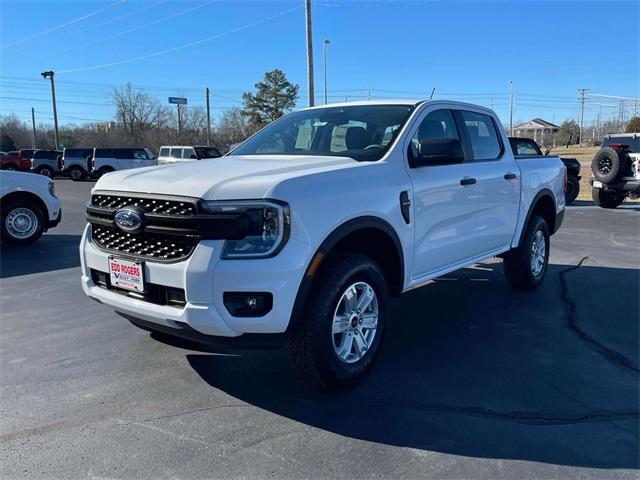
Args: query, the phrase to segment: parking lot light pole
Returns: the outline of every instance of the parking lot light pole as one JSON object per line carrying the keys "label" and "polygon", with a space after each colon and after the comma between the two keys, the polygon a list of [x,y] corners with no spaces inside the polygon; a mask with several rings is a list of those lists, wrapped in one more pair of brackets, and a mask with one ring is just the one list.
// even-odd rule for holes
{"label": "parking lot light pole", "polygon": [[58,120],[57,113],[55,92],[54,75],[54,71],[46,71],[41,73],[42,77],[45,79],[49,78],[51,83],[52,100],[54,121],[55,145],[55,149],[59,148],[59,141]]}
{"label": "parking lot light pole", "polygon": [[330,44],[330,40],[328,39],[324,39],[323,44],[323,57],[324,79],[324,102],[325,106],[328,102],[327,85],[327,66],[326,47]]}

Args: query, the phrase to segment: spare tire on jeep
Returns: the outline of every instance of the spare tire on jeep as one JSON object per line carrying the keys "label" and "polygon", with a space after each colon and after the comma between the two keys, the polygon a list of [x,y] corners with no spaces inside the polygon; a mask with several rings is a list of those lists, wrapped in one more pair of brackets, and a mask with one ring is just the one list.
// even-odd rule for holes
{"label": "spare tire on jeep", "polygon": [[605,184],[614,182],[620,179],[625,171],[628,170],[630,160],[628,154],[621,150],[616,150],[610,147],[606,147],[599,150],[594,157],[592,163],[592,169],[596,179]]}

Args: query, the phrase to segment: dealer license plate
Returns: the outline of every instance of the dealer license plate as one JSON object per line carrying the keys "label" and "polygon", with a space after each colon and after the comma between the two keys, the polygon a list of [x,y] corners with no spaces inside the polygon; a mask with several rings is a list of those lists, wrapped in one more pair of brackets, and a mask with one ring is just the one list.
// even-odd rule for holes
{"label": "dealer license plate", "polygon": [[109,265],[110,281],[112,286],[138,292],[144,292],[143,266],[142,262],[132,261],[110,257],[109,260]]}

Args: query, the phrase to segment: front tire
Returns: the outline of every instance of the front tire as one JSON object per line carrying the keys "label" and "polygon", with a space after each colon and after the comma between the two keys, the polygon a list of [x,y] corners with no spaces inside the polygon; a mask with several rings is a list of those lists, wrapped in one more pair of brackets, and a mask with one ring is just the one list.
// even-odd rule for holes
{"label": "front tire", "polygon": [[44,176],[51,178],[55,177],[54,176],[54,170],[49,167],[45,166],[37,169],[37,173]]}
{"label": "front tire", "polygon": [[86,175],[85,171],[81,168],[77,166],[74,166],[69,169],[69,178],[73,181],[81,181],[85,179]]}
{"label": "front tire", "polygon": [[3,205],[2,210],[2,223],[0,232],[0,236],[3,243],[19,245],[27,245],[33,243],[42,235],[44,228],[44,215],[41,209],[34,202],[25,201]]}
{"label": "front tire", "polygon": [[624,200],[625,196],[617,193],[613,191],[592,187],[592,198],[595,205],[604,208],[609,209],[613,209],[619,206]]}
{"label": "front tire", "polygon": [[304,376],[325,388],[334,388],[350,386],[360,379],[372,364],[380,348],[388,311],[389,296],[387,284],[381,269],[374,260],[364,255],[341,251],[328,259],[313,284],[313,289],[299,319],[295,320],[290,330],[289,344],[294,366]]}
{"label": "front tire", "polygon": [[538,287],[543,281],[547,268],[549,255],[550,239],[548,225],[542,216],[534,216],[530,221],[525,232],[521,246],[508,252],[504,257],[503,266],[506,280],[515,291],[529,291]]}

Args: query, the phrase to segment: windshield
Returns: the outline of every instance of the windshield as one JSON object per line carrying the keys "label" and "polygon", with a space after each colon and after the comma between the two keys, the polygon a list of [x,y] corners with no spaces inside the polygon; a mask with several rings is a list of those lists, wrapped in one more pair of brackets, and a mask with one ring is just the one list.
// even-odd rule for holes
{"label": "windshield", "polygon": [[360,161],[377,161],[382,157],[413,109],[412,105],[360,105],[356,106],[329,107],[305,110],[291,113],[269,125],[233,150],[229,155],[272,155],[277,154],[294,155],[344,156]]}

